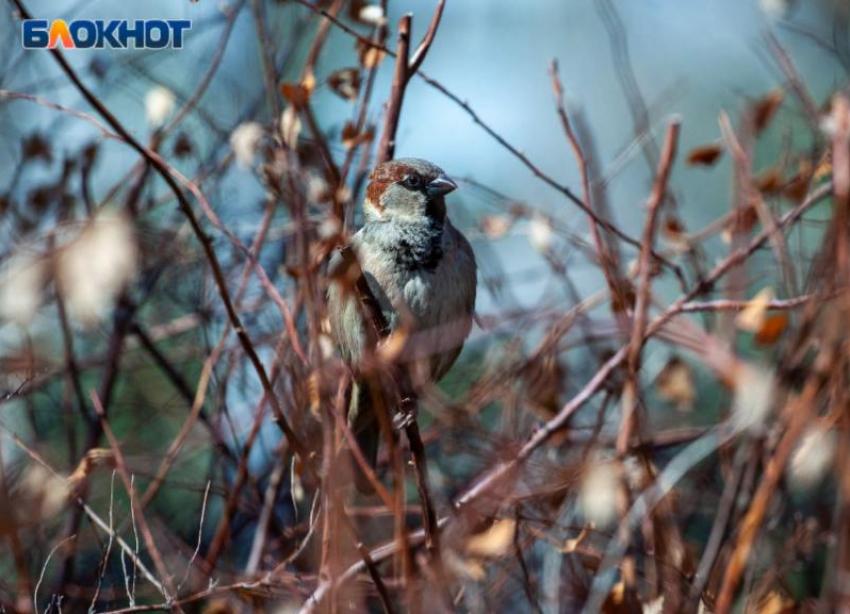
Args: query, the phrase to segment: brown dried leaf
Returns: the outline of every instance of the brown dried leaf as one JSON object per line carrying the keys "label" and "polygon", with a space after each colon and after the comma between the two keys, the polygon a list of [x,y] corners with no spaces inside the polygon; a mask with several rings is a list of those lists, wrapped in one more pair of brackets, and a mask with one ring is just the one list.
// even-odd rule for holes
{"label": "brown dried leaf", "polygon": [[831,149],[822,158],[815,169],[813,178],[815,182],[819,181],[824,178],[832,175],[833,170]]}
{"label": "brown dried leaf", "polygon": [[667,237],[674,240],[682,240],[685,233],[684,227],[678,218],[673,215],[668,215],[664,220],[662,226],[662,233]]}
{"label": "brown dried leaf", "polygon": [[784,98],[784,89],[778,88],[769,93],[760,100],[756,102],[753,108],[753,122],[755,131],[758,136],[768,125],[775,115],[782,103]]}
{"label": "brown dried leaf", "polygon": [[804,159],[799,162],[799,169],[796,175],[791,178],[786,185],[783,192],[784,196],[794,201],[802,201],[807,195],[813,174],[813,167],[809,160]]}
{"label": "brown dried leaf", "polygon": [[735,215],[732,218],[729,229],[731,233],[733,228],[740,233],[749,233],[754,227],[759,218],[756,207],[752,204],[741,210],[737,210]]}
{"label": "brown dried leaf", "polygon": [[723,144],[713,143],[706,145],[700,146],[691,150],[688,154],[686,161],[689,166],[713,166],[722,154],[724,150]]}
{"label": "brown dried leaf", "polygon": [[175,157],[182,159],[191,155],[194,149],[190,138],[186,132],[182,131],[176,137],[173,146],[173,153]]}
{"label": "brown dried leaf", "polygon": [[781,336],[787,327],[788,321],[788,314],[780,313],[767,316],[759,329],[756,333],[754,340],[757,345],[764,346],[768,346],[774,344]]}
{"label": "brown dried leaf", "polygon": [[209,601],[204,607],[201,612],[201,614],[236,614],[232,603],[228,599],[222,598],[217,598]]}
{"label": "brown dried leaf", "polygon": [[371,126],[366,128],[366,130],[358,133],[356,126],[350,121],[344,125],[341,135],[342,144],[347,148],[352,148],[363,142],[371,142],[374,138],[374,130]]}
{"label": "brown dried leaf", "polygon": [[48,164],[52,162],[53,156],[50,141],[39,133],[33,133],[23,139],[22,144],[22,156],[24,160],[39,159]]}
{"label": "brown dried leaf", "polygon": [[444,560],[447,567],[453,574],[461,578],[477,581],[483,581],[486,577],[486,571],[480,561],[459,556],[449,549],[444,555]]}
{"label": "brown dried leaf", "polygon": [[328,77],[328,84],[332,91],[333,91],[343,99],[351,101],[356,101],[358,97],[361,85],[360,69],[356,68],[345,68],[336,71]]}
{"label": "brown dried leaf", "polygon": [[75,469],[66,480],[70,498],[76,498],[80,496],[85,489],[89,479],[96,469],[102,466],[107,465],[111,467],[115,467],[115,460],[113,450],[102,448],[93,448],[86,453]]}
{"label": "brown dried leaf", "polygon": [[498,520],[485,531],[471,536],[466,543],[466,552],[472,555],[483,557],[501,557],[508,553],[513,543],[516,529],[516,522],[512,519],[502,519]]}
{"label": "brown dried leaf", "polygon": [[590,531],[588,526],[584,526],[576,538],[566,540],[562,548],[562,552],[567,553],[571,553],[575,551],[578,547],[585,539]]}
{"label": "brown dried leaf", "polygon": [[678,218],[674,215],[669,215],[663,220],[661,230],[662,234],[672,245],[677,251],[683,253],[690,249],[690,242],[684,226]]}
{"label": "brown dried leaf", "polygon": [[297,108],[300,108],[304,106],[308,103],[311,92],[311,90],[302,83],[282,83],[280,87],[281,92],[285,99]]}
{"label": "brown dried leaf", "polygon": [[757,607],[758,614],[789,614],[794,611],[794,602],[773,591],[763,598],[759,603]]}
{"label": "brown dried leaf", "polygon": [[350,0],[347,4],[347,9],[348,17],[353,20],[358,20],[359,14],[362,9],[366,4],[366,0]]}
{"label": "brown dried leaf", "polygon": [[626,592],[624,583],[621,581],[612,587],[611,591],[606,598],[601,610],[602,614],[627,614],[632,611],[626,601]]}
{"label": "brown dried leaf", "polygon": [[359,40],[357,41],[357,49],[360,65],[365,69],[369,70],[378,66],[384,58],[385,52],[382,50],[366,44]]}
{"label": "brown dried leaf", "polygon": [[316,373],[314,372],[309,377],[307,383],[307,389],[310,402],[310,411],[314,417],[319,418],[320,414],[321,398],[319,381]]}
{"label": "brown dried leaf", "polygon": [[691,410],[696,393],[693,377],[692,368],[678,357],[673,357],[665,366],[658,376],[656,383],[656,391],[659,397],[665,400],[676,404],[677,409],[681,411]]}
{"label": "brown dried leaf", "polygon": [[632,283],[627,280],[622,280],[620,283],[619,291],[611,296],[611,309],[613,313],[620,313],[634,308],[636,297],[635,289]]}
{"label": "brown dried leaf", "polygon": [[782,190],[783,184],[783,180],[781,172],[779,168],[772,168],[763,173],[756,178],[754,183],[757,190],[767,196],[778,194]]}

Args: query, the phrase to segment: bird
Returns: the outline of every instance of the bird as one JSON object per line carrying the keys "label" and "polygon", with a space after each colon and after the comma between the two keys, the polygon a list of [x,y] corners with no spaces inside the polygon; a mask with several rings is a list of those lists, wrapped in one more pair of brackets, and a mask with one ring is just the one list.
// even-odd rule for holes
{"label": "bird", "polygon": [[[468,240],[452,223],[447,213],[445,197],[458,187],[441,168],[423,159],[400,158],[377,164],[369,177],[362,204],[363,222],[349,244],[357,258],[364,277],[392,333],[403,328],[406,341],[399,362],[419,384],[439,381],[454,364],[472,328],[476,298],[477,266],[473,250]],[[347,420],[361,450],[373,468],[376,463],[381,433],[375,407],[384,393],[376,380],[365,377],[362,368],[367,351],[363,311],[356,296],[339,283],[331,283],[328,292],[328,320],[342,359],[353,375]],[[359,491],[369,494],[374,489],[362,471],[354,471],[354,481]],[[336,253],[329,264],[330,271],[340,266],[341,255]]]}

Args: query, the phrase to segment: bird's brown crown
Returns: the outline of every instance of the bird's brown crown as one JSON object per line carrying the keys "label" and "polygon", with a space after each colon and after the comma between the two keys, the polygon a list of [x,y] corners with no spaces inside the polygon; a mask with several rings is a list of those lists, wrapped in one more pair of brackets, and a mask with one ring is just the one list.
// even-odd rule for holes
{"label": "bird's brown crown", "polygon": [[393,184],[401,183],[413,177],[418,179],[418,183],[424,186],[431,180],[442,174],[442,170],[429,162],[415,158],[402,158],[381,163],[376,166],[370,175],[370,182],[366,189],[366,199],[379,213],[384,207],[381,197],[386,189]]}

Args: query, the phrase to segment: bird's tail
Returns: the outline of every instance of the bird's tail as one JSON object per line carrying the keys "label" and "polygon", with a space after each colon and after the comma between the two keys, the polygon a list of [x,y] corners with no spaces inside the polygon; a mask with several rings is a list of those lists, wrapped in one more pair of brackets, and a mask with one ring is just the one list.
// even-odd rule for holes
{"label": "bird's tail", "polygon": [[[380,428],[375,411],[373,393],[368,383],[361,381],[356,381],[353,385],[348,416],[348,423],[367,462],[372,469],[376,468],[379,442],[380,438]],[[354,466],[354,480],[356,488],[363,494],[372,494],[375,490],[367,476],[356,460],[352,459]]]}

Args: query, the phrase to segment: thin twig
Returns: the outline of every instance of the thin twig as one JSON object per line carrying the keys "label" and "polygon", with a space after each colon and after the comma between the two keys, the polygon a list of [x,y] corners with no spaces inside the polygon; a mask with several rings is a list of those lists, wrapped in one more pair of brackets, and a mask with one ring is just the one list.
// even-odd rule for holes
{"label": "thin twig", "polygon": [[378,148],[376,163],[380,164],[394,158],[396,139],[396,134],[400,117],[405,91],[411,74],[408,57],[410,45],[410,36],[412,24],[412,15],[408,13],[400,18],[398,26],[398,37],[395,68],[390,98],[388,105],[382,134]]}

